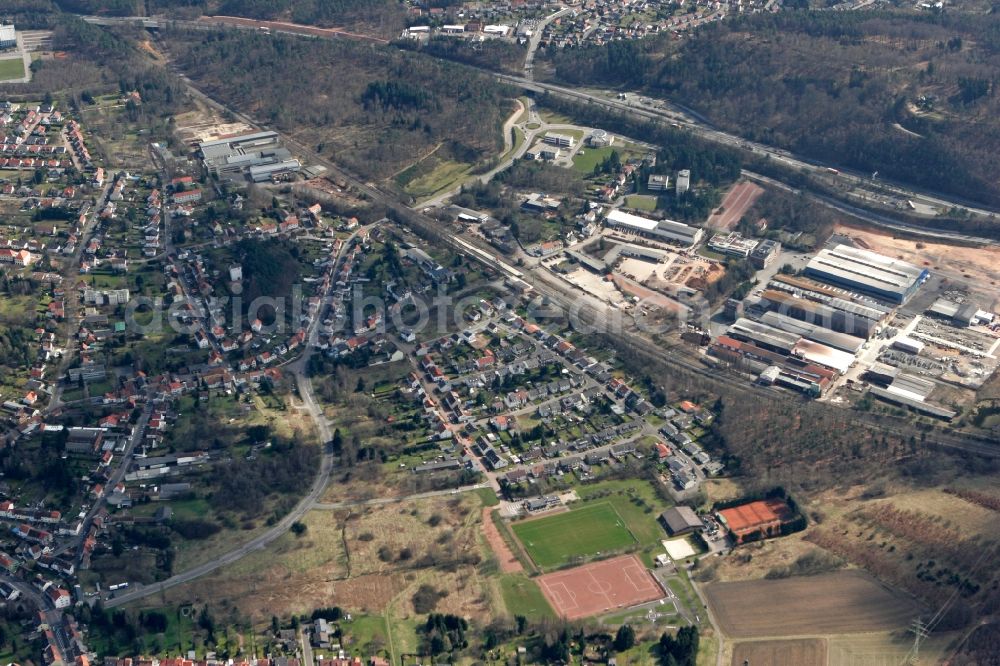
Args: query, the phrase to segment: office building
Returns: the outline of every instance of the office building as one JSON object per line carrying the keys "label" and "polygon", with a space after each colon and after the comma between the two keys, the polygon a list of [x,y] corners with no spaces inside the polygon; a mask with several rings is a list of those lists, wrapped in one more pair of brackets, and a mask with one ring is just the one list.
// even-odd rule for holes
{"label": "office building", "polygon": [[651,174],[648,179],[647,184],[647,189],[651,191],[667,191],[669,188],[669,177],[665,175]]}
{"label": "office building", "polygon": [[206,169],[217,176],[249,176],[255,183],[269,180],[276,175],[300,171],[301,165],[281,143],[280,139],[275,132],[265,131],[252,133],[213,141],[203,142],[199,146]]}
{"label": "office building", "polygon": [[571,147],[575,145],[575,139],[573,136],[569,135],[554,133],[548,133],[543,138],[543,142],[552,145],[560,147]]}
{"label": "office building", "polygon": [[676,180],[676,193],[678,197],[684,194],[690,189],[690,179],[691,177],[690,170],[685,169],[678,172]]}

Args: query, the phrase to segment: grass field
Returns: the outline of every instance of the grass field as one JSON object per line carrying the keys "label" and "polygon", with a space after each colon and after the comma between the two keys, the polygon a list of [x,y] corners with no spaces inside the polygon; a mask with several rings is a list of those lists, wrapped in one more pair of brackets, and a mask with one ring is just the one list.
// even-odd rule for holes
{"label": "grass field", "polygon": [[405,182],[404,189],[407,193],[417,198],[427,197],[453,184],[468,173],[470,165],[452,161],[442,161],[430,171]]}
{"label": "grass field", "polygon": [[630,208],[651,212],[656,210],[657,204],[657,197],[648,195],[631,195],[626,197],[625,205]]}
{"label": "grass field", "polygon": [[353,617],[350,622],[343,621],[340,626],[351,639],[350,648],[352,652],[362,652],[369,643],[387,644],[386,619],[379,615],[362,615]]}
{"label": "grass field", "polygon": [[0,81],[24,78],[25,72],[23,59],[20,57],[10,59],[0,60]]}
{"label": "grass field", "polygon": [[677,597],[684,606],[696,611],[701,608],[701,604],[697,595],[691,586],[690,581],[685,579],[686,574],[682,573],[678,576],[667,579],[667,585],[673,595]]}
{"label": "grass field", "polygon": [[0,319],[5,323],[23,323],[26,325],[33,321],[38,304],[38,296],[33,294],[25,294],[21,295],[13,294],[5,294],[0,305]]}
{"label": "grass field", "polygon": [[573,167],[575,171],[582,174],[589,175],[593,173],[595,167],[609,157],[617,149],[611,146],[600,148],[587,148],[582,156],[579,152],[573,157]]}
{"label": "grass field", "polygon": [[512,527],[515,534],[525,547],[530,556],[539,567],[552,568],[571,562],[574,558],[583,557],[619,550],[635,544],[636,539],[611,502],[601,502],[545,518],[516,523]]}
{"label": "grass field", "polygon": [[506,155],[504,157],[514,154],[521,148],[525,141],[525,135],[522,129],[518,127],[513,127],[513,144],[510,152]]}
{"label": "grass field", "polygon": [[[203,499],[189,499],[187,500],[176,500],[169,503],[174,518],[187,520],[199,518],[204,518],[211,510],[210,506],[207,500]],[[159,508],[158,503],[149,503],[145,504],[140,504],[132,508],[131,513],[137,517],[151,517]]]}
{"label": "grass field", "polygon": [[586,503],[611,502],[631,533],[644,548],[652,548],[658,553],[663,551],[659,542],[667,536],[657,520],[658,514],[670,506],[657,495],[655,490],[648,481],[631,479],[627,480],[615,480],[577,487],[578,496]]}
{"label": "grass field", "polygon": [[526,96],[523,96],[518,98],[522,105],[522,111],[518,116],[515,122],[518,123],[522,123],[526,121],[529,117],[530,111],[529,111],[531,102],[530,98]]}
{"label": "grass field", "polygon": [[530,619],[549,618],[554,618],[555,614],[535,581],[518,574],[502,575],[499,580],[502,595],[508,614],[512,616],[521,615]]}
{"label": "grass field", "polygon": [[574,123],[573,119],[566,116],[546,109],[538,108],[537,111],[540,119],[549,124],[560,124],[565,125]]}
{"label": "grass field", "polygon": [[499,505],[500,501],[495,492],[490,488],[478,488],[475,492],[484,507],[491,507]]}
{"label": "grass field", "polygon": [[[868,632],[859,634],[830,636],[827,641],[827,657],[826,666],[848,666],[890,664],[904,664],[914,642],[911,633],[903,631],[892,632]],[[920,646],[920,664],[933,664],[946,663],[945,658],[951,651],[952,642],[958,639],[960,632],[945,632],[935,631]]]}

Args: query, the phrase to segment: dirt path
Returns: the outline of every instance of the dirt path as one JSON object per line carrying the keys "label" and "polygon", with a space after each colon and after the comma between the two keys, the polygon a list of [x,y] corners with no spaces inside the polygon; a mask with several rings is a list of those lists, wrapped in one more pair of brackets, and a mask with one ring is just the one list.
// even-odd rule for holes
{"label": "dirt path", "polygon": [[408,169],[416,165],[429,158],[441,148],[444,144],[440,142],[436,145],[425,154],[409,164],[405,165],[396,172],[390,175],[386,180],[392,180]]}
{"label": "dirt path", "polygon": [[524,570],[522,565],[502,537],[492,519],[492,507],[483,507],[482,512],[482,522],[484,535],[499,562],[500,570],[504,573],[520,573]]}

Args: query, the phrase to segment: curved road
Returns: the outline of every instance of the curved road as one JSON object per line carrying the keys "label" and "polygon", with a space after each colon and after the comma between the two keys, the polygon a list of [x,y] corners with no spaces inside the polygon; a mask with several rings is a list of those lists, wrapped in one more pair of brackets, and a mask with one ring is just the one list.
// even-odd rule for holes
{"label": "curved road", "polygon": [[202,564],[157,583],[132,589],[106,601],[105,608],[112,608],[123,605],[186,583],[234,562],[254,551],[262,549],[290,530],[292,524],[302,518],[318,501],[327,486],[332,468],[333,458],[327,446],[332,436],[329,431],[329,427],[313,397],[311,383],[302,370],[295,370],[298,389],[304,405],[316,423],[325,449],[322,454],[319,474],[315,478],[308,494],[299,501],[295,508],[280,521],[263,533],[235,549],[226,553],[217,559]]}
{"label": "curved road", "polygon": [[[649,120],[671,122],[683,127],[708,140],[759,154],[765,154],[789,167],[820,173],[827,172],[828,166],[793,155],[786,151],[761,144],[749,142],[741,137],[716,129],[700,116],[684,109],[686,118],[679,115],[634,105],[627,101],[612,99],[589,92],[584,92],[552,84],[538,82],[525,78],[481,70],[492,75],[502,82],[537,92],[546,92],[555,96],[597,105]],[[997,211],[971,205],[967,202],[945,199],[937,193],[924,193],[911,187],[883,182],[879,185],[893,192],[895,196],[927,202],[943,208],[962,208],[981,217],[996,218]],[[908,224],[899,220],[893,220],[893,224],[911,231],[939,237],[951,237],[975,243],[996,243],[994,239],[965,234],[948,233],[916,224]],[[839,172],[835,176],[854,187],[864,185],[865,179],[855,174]],[[883,227],[882,215],[858,208],[862,218]]]}
{"label": "curved road", "polygon": [[[105,607],[114,608],[191,581],[240,559],[249,553],[263,548],[290,530],[292,524],[302,518],[319,500],[328,484],[333,465],[333,456],[329,446],[332,436],[327,420],[314,398],[311,381],[306,374],[309,361],[316,348],[315,343],[320,318],[318,314],[314,318],[307,333],[308,341],[301,356],[284,368],[295,376],[299,396],[306,410],[316,425],[322,448],[320,468],[307,495],[302,498],[292,511],[265,532],[214,560],[197,566],[154,584],[130,589],[106,601]],[[343,243],[336,259],[339,264],[357,232]]]}
{"label": "curved road", "polygon": [[457,195],[465,184],[474,181],[478,181],[484,184],[489,182],[494,176],[510,167],[514,162],[524,154],[530,145],[530,141],[526,138],[522,145],[514,152],[515,144],[513,133],[513,129],[521,124],[516,121],[525,110],[522,100],[516,100],[517,108],[505,122],[502,129],[504,144],[503,155],[508,156],[499,165],[484,174],[478,175],[463,181],[446,191],[435,194],[430,198],[418,203],[414,206],[420,208],[441,206],[444,202]]}

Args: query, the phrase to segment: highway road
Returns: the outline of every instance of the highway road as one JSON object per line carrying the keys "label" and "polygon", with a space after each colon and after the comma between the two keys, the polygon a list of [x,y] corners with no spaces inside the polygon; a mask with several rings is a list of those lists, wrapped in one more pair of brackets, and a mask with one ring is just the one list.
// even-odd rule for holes
{"label": "highway road", "polygon": [[[502,82],[536,92],[544,92],[566,99],[593,104],[648,120],[671,123],[689,130],[705,139],[760,156],[767,155],[777,162],[794,169],[824,175],[852,188],[868,189],[872,184],[869,178],[838,169],[836,174],[829,171],[835,166],[794,155],[788,151],[750,141],[711,126],[705,118],[688,109],[677,106],[679,111],[671,112],[653,105],[644,105],[618,99],[615,93],[596,94],[547,83],[542,83],[522,77],[499,74],[482,69]],[[882,180],[877,186],[901,198],[923,202],[941,209],[961,208],[974,215],[993,218],[999,211],[975,205],[970,202],[947,198],[937,193],[930,193]],[[898,227],[939,237],[949,237],[977,243],[995,243],[994,239],[965,234],[948,233],[930,229],[918,224],[910,224],[855,207],[853,214],[879,226],[885,226],[884,220],[889,219]],[[872,192],[872,199],[876,198],[878,193]],[[638,94],[630,93],[635,98],[640,98]]]}
{"label": "highway road", "polygon": [[795,194],[803,194],[805,197],[856,218],[871,222],[881,227],[898,231],[917,234],[938,240],[948,240],[964,243],[970,242],[987,244],[996,242],[988,239],[960,233],[933,230],[912,226],[898,220],[871,210],[862,208],[826,195],[797,189],[773,178],[744,169],[742,175],[753,181]]}
{"label": "highway road", "polygon": [[[651,106],[618,99],[615,92],[607,91],[597,94],[533,80],[533,65],[526,60],[526,71],[530,76],[518,77],[466,65],[498,80],[530,91],[544,92],[567,99],[595,104],[649,120],[666,121],[687,129],[706,139],[760,156],[768,155],[774,160],[791,168],[824,175],[844,186],[846,190],[859,189],[871,193],[864,198],[877,200],[888,192],[902,200],[910,200],[939,209],[963,209],[974,215],[995,219],[1000,211],[938,193],[920,190],[909,185],[882,180],[875,186],[868,174],[853,173],[835,165],[794,155],[788,151],[745,139],[716,128],[703,116],[678,104],[653,100]],[[156,18],[128,17],[118,18],[83,16],[83,20],[96,24],[135,23],[157,28],[170,26],[198,30],[212,30],[224,28],[255,31],[258,27],[267,27],[267,22],[247,20],[243,26],[205,21],[171,21]],[[893,228],[940,238],[952,238],[974,243],[995,243],[994,239],[965,234],[942,232],[900,220],[892,220]],[[317,35],[312,27],[283,24],[282,34],[303,38],[338,39],[344,36],[336,33]],[[851,214],[874,225],[886,227],[887,216],[853,206]],[[543,20],[547,22],[570,9],[566,8]],[[642,95],[629,93],[633,99],[642,100]],[[678,111],[666,111],[663,106],[671,106]],[[529,53],[534,56],[529,41]],[[535,29],[540,36],[541,29]]]}

